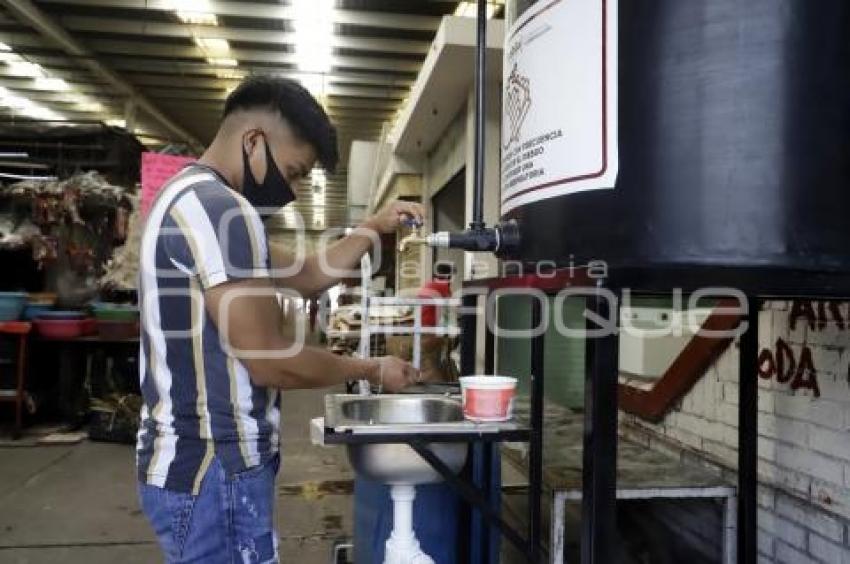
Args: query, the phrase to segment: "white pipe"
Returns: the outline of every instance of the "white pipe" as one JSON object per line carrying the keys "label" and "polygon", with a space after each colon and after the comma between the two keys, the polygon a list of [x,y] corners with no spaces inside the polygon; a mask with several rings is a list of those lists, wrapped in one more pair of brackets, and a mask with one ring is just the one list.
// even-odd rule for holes
{"label": "white pipe", "polygon": [[421,352],[422,330],[422,308],[417,306],[414,310],[414,322],[413,345],[413,367],[418,371],[421,367]]}
{"label": "white pipe", "polygon": [[415,497],[415,487],[411,485],[397,485],[391,487],[391,497],[394,503],[394,527],[391,536],[400,542],[407,543],[415,539],[413,531],[413,505]]}
{"label": "white pipe", "polygon": [[[361,358],[368,359],[370,355],[370,336],[369,313],[369,283],[371,279],[371,255],[367,252],[361,257],[361,321],[359,350]],[[358,390],[360,395],[370,395],[371,391],[370,382],[365,379],[358,381]]]}
{"label": "white pipe", "polygon": [[394,527],[385,545],[385,553],[384,564],[434,564],[433,560],[422,551],[413,529],[413,506],[415,498],[415,486],[407,484],[391,485],[391,496],[394,506],[393,522]]}

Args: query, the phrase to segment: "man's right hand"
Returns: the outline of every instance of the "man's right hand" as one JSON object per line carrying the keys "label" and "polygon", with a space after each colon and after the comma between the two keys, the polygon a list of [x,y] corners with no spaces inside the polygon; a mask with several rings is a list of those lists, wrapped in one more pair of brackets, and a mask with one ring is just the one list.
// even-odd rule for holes
{"label": "man's right hand", "polygon": [[380,386],[383,392],[388,392],[392,393],[397,392],[419,381],[419,371],[409,363],[398,358],[390,356],[386,356],[378,358],[369,380],[374,384]]}

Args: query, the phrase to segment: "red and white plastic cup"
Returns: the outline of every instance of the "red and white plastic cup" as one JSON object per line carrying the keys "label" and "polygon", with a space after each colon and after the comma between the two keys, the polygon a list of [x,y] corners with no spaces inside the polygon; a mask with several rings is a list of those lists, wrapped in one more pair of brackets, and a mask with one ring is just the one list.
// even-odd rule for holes
{"label": "red and white plastic cup", "polygon": [[517,379],[512,377],[498,376],[477,375],[460,378],[464,418],[478,422],[493,422],[506,421],[512,418]]}

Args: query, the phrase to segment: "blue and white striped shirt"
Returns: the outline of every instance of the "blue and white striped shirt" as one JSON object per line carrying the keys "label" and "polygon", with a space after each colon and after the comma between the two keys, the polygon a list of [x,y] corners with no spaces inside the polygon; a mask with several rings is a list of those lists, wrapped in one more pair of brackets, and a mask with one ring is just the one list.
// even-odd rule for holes
{"label": "blue and white striped shirt", "polygon": [[193,164],[169,181],[152,206],[143,234],[140,252],[139,297],[141,313],[140,378],[143,402],[137,445],[137,464],[139,481],[176,491],[197,493],[210,462],[216,455],[228,472],[239,472],[265,462],[278,451],[280,391],[254,386],[244,365],[226,351],[205,308],[203,291],[227,281],[269,276],[269,258],[265,229],[255,209],[238,193],[229,188],[211,169]]}

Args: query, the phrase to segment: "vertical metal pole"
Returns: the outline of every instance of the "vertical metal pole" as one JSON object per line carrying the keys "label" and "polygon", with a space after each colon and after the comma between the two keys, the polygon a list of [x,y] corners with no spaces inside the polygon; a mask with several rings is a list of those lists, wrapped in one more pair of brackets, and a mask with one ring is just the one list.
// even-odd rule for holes
{"label": "vertical metal pole", "polygon": [[463,313],[460,320],[461,332],[460,370],[461,376],[471,375],[475,373],[475,365],[477,333],[477,315],[476,311],[478,300],[478,294],[470,292],[462,297]]}
{"label": "vertical metal pole", "polygon": [[471,229],[480,229],[484,227],[483,210],[484,182],[485,147],[485,118],[484,114],[486,107],[485,87],[486,69],[487,0],[478,0],[477,21],[477,43],[475,77],[475,123],[474,168],[474,190]]}
{"label": "vertical metal pole", "polygon": [[414,324],[412,361],[413,367],[419,370],[421,367],[421,352],[422,330],[422,305],[418,305],[414,307]]}
{"label": "vertical metal pole", "polygon": [[16,388],[15,407],[16,411],[15,416],[15,425],[12,438],[17,439],[22,435],[23,419],[23,413],[26,396],[25,386],[27,351],[27,334],[23,333],[18,336],[18,353],[16,369],[16,375],[17,379]]}
{"label": "vertical metal pole", "polygon": [[[494,510],[500,506],[501,485],[499,474],[495,473],[494,447],[493,443],[481,441],[477,450],[480,457],[479,466],[479,473],[480,483],[475,485],[486,494]],[[498,551],[500,532],[488,520],[484,519],[479,510],[473,509],[473,526],[477,528],[480,538],[480,544],[478,548],[481,564],[495,564],[499,561]],[[495,337],[490,328],[490,308],[485,307],[483,311],[485,331],[484,374],[494,374],[495,363],[494,344]],[[498,315],[497,307],[492,313]]]}
{"label": "vertical metal pole", "polygon": [[132,98],[128,98],[125,103],[124,110],[125,129],[130,133],[135,133],[136,127],[138,105],[136,99]]}
{"label": "vertical metal pole", "polygon": [[[495,357],[496,341],[495,336],[490,326],[490,319],[485,312],[485,349],[484,370],[485,374],[491,375],[496,373]],[[498,315],[498,302],[497,300],[496,311],[496,315]]]}
{"label": "vertical metal pole", "polygon": [[[487,549],[489,534],[489,526],[481,514],[480,510],[470,504],[470,526],[469,535],[470,545],[469,549],[470,557],[469,564],[489,564],[489,558]],[[471,444],[472,463],[471,468],[472,485],[481,491],[487,491],[488,486],[487,473],[487,458],[489,454],[486,450],[486,442],[478,441]]]}
{"label": "vertical metal pole", "polygon": [[[531,433],[529,449],[529,466],[528,533],[529,547],[533,562],[539,562],[541,555],[541,513],[542,479],[543,417],[544,378],[544,355],[545,331],[533,338],[531,345]],[[542,304],[539,299],[533,298],[531,328],[539,328],[543,322],[549,322],[542,319]]]}
{"label": "vertical metal pole", "polygon": [[[494,511],[500,512],[501,508],[501,460],[498,442],[487,442],[483,444],[486,454],[485,460],[489,463],[488,474],[488,486],[490,506]],[[500,558],[501,530],[489,524],[488,564],[499,564]]]}
{"label": "vertical metal pole", "polygon": [[738,489],[738,564],[754,564],[757,559],[757,469],[758,365],[758,326],[759,300],[749,296],[747,301],[746,330],[740,338],[739,378],[740,382],[739,402]]}
{"label": "vertical metal pole", "polygon": [[[370,253],[365,253],[361,259],[361,325],[360,329],[359,354],[360,358],[368,359],[370,355],[371,338],[370,333],[369,298],[369,283],[371,279],[372,269]],[[369,395],[371,392],[371,386],[368,380],[364,379],[358,381],[358,393],[361,395]],[[383,391],[379,389],[379,393]]]}
{"label": "vertical metal pole", "polygon": [[[616,331],[610,331],[600,336],[586,338],[585,412],[584,422],[581,560],[582,564],[606,564],[617,562],[616,511],[617,417],[618,355],[619,338]],[[592,318],[619,320],[619,302],[611,304],[600,291],[602,287],[601,282],[597,287],[597,293],[587,299],[587,331],[597,331],[602,328]]]}

